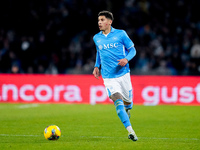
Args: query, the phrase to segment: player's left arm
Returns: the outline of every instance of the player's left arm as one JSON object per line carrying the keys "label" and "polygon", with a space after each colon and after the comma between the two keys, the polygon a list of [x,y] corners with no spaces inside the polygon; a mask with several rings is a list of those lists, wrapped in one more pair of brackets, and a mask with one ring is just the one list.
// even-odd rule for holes
{"label": "player's left arm", "polygon": [[125,66],[128,62],[129,61],[136,55],[136,50],[133,45],[129,50],[129,52],[127,56],[124,58],[117,61],[119,61],[118,65],[123,66]]}
{"label": "player's left arm", "polygon": [[134,44],[125,31],[122,31],[121,37],[124,44],[124,45],[128,50],[129,51],[127,56],[124,56],[126,57],[117,61],[119,61],[118,65],[123,66],[125,66],[128,62],[129,61],[136,55],[136,50],[134,46]]}

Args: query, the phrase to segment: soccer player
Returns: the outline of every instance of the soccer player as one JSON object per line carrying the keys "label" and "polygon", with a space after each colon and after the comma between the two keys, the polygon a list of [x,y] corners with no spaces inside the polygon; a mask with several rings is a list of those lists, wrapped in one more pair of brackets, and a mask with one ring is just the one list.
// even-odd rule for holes
{"label": "soccer player", "polygon": [[114,18],[112,13],[108,11],[101,11],[98,15],[98,24],[100,32],[94,35],[93,39],[97,49],[95,66],[94,67],[93,74],[95,78],[99,79],[100,73],[100,67],[101,69],[101,73],[107,93],[109,97],[114,103],[118,116],[128,132],[128,138],[136,142],[138,139],[133,129],[129,119],[130,117],[130,111],[133,105],[132,98],[133,97],[132,90],[132,86],[130,76],[130,70],[128,62],[136,55],[136,51],[134,47],[134,44],[128,36],[126,32],[123,30],[116,29],[111,26]]}

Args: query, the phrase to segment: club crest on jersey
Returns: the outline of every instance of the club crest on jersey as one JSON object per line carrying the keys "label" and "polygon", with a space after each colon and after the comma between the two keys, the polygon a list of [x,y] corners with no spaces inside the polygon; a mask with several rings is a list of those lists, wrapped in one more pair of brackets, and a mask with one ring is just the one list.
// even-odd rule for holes
{"label": "club crest on jersey", "polygon": [[100,45],[98,46],[99,50],[102,50],[104,48],[102,47],[104,46]]}
{"label": "club crest on jersey", "polygon": [[113,48],[117,48],[118,47],[118,43],[111,43],[107,44],[99,45],[98,47],[101,51],[104,47],[104,49]]}

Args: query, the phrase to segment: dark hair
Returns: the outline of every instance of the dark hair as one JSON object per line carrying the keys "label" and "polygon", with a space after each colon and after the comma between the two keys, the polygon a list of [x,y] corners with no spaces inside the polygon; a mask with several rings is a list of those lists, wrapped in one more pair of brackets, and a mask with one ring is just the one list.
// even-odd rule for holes
{"label": "dark hair", "polygon": [[107,18],[111,19],[113,22],[114,19],[113,14],[111,12],[107,11],[104,10],[104,11],[99,12],[98,17],[101,16],[105,16]]}

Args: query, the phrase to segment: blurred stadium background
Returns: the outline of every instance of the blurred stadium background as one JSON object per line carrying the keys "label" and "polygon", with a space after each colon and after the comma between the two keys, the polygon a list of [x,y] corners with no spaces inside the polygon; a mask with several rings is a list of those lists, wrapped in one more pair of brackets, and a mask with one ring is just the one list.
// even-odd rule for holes
{"label": "blurred stadium background", "polygon": [[[93,149],[97,150],[124,149],[152,149],[195,150],[200,149],[200,133],[198,132],[200,128],[199,110],[200,102],[200,19],[199,14],[200,0],[0,0],[0,120],[1,124],[0,143],[1,149],[27,149],[32,150],[56,149]],[[93,35],[99,32],[97,21],[98,12],[103,10],[113,11],[114,17],[113,27],[126,30],[128,34],[135,44],[137,54],[135,58],[130,61],[131,73],[131,78],[133,89],[134,108],[131,117],[131,121],[139,138],[139,142],[133,143],[127,139],[125,131],[120,124],[111,101],[107,96],[102,80],[96,80],[92,75],[96,54],[96,50],[93,41]],[[42,134],[46,126],[51,124],[56,124],[61,128],[62,134],[58,142],[48,142]],[[143,105],[153,105],[148,107]]]}
{"label": "blurred stadium background", "polygon": [[14,0],[0,1],[0,73],[48,74],[91,74],[94,66],[96,50],[92,39],[94,34],[99,32],[97,24],[97,15],[99,11],[104,10],[112,11],[114,15],[113,27],[126,30],[131,39],[134,41],[137,51],[137,55],[134,59],[130,61],[131,74],[140,75],[191,75],[196,76],[200,75],[200,24],[199,11],[200,1],[196,0],[178,0],[174,1],[158,0],[125,0],[121,1],[107,0],[84,0],[80,1],[76,0],[22,0],[18,1]]}

